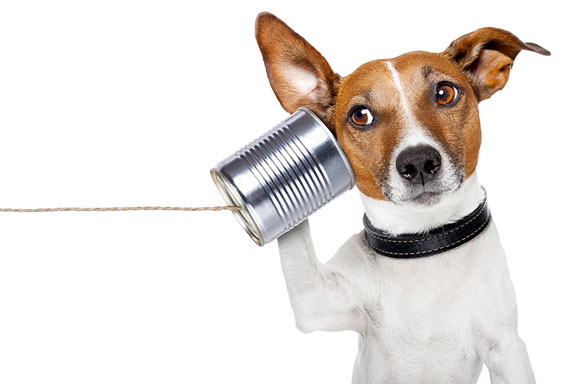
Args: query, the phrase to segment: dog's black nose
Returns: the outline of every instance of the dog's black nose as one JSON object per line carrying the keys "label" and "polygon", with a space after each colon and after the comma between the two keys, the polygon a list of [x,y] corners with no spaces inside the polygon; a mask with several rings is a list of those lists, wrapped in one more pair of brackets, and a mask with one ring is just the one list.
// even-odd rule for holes
{"label": "dog's black nose", "polygon": [[420,145],[407,148],[398,155],[396,162],[396,166],[397,170],[401,176],[413,184],[421,184],[423,185],[435,178],[441,167],[441,157],[439,152],[430,145]]}

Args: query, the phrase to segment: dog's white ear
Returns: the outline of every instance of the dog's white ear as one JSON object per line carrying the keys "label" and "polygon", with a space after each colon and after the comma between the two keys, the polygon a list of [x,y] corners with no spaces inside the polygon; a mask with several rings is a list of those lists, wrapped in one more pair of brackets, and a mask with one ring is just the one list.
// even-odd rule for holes
{"label": "dog's white ear", "polygon": [[495,28],[482,28],[463,36],[454,41],[450,45],[443,53],[448,58],[454,62],[466,75],[470,81],[479,101],[487,99],[506,85],[513,62],[516,57],[521,50],[531,51],[548,56],[550,52],[534,43],[525,43],[508,31]]}
{"label": "dog's white ear", "polygon": [[259,14],[257,18],[255,31],[257,42],[261,51],[269,80],[275,94],[283,107],[287,112],[292,113],[298,108],[302,106],[309,108],[330,126],[331,116],[336,97],[339,79],[339,75],[333,72],[330,66],[324,57],[302,37],[271,13],[264,12]]}

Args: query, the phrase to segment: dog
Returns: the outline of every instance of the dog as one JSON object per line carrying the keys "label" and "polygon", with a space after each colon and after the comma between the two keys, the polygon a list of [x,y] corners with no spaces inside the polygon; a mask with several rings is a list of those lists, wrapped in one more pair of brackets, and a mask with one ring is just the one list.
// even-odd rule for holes
{"label": "dog", "polygon": [[483,364],[487,366],[492,384],[527,384],[535,382],[526,347],[517,332],[517,310],[515,296],[499,237],[486,205],[486,196],[476,174],[481,138],[478,104],[504,87],[517,54],[523,50],[549,55],[547,50],[534,43],[524,43],[510,32],[494,28],[483,28],[456,39],[442,53],[412,52],[391,59],[368,61],[346,77],[339,76],[317,50],[282,21],[270,13],[262,13],[257,16],[255,33],[272,89],[285,110],[292,114],[298,107],[306,107],[315,113],[334,134],[351,164],[365,210],[365,229],[345,242],[334,257],[323,265],[317,260],[307,220],[278,238],[281,263],[298,329],[304,332],[354,330],[359,336],[359,348],[352,376],[353,384],[477,383]]}

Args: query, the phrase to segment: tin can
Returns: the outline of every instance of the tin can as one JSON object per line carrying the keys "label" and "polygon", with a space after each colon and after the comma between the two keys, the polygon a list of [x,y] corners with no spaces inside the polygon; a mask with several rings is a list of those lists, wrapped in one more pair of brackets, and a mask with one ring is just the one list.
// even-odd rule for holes
{"label": "tin can", "polygon": [[221,162],[211,172],[212,178],[227,204],[238,206],[240,210],[232,211],[240,223],[253,240],[260,246],[270,242],[291,229],[327,203],[354,186],[355,182],[351,166],[335,138],[322,121],[312,111],[302,107],[274,128]]}

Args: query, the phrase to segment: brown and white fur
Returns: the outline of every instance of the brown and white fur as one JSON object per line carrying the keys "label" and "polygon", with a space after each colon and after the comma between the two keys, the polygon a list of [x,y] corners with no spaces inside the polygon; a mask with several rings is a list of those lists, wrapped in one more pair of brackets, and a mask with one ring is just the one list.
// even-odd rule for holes
{"label": "brown and white fur", "polygon": [[[478,104],[505,86],[516,55],[523,49],[549,55],[546,50],[533,43],[524,43],[506,30],[484,28],[456,39],[443,53],[411,52],[392,59],[369,61],[344,78],[335,73],[321,54],[283,22],[270,13],[261,13],[256,20],[256,35],[272,88],[285,110],[291,113],[301,106],[306,106],[317,114],[334,133],[351,163],[368,217],[375,227],[395,234],[423,232],[458,220],[473,211],[485,197],[475,174],[481,140]],[[352,330],[359,334],[359,347],[352,383],[407,384],[423,383],[464,384],[477,382],[483,363],[489,370],[492,383],[523,384],[534,383],[534,378],[524,343],[518,336],[516,302],[503,251],[493,222],[475,239],[457,248],[435,256],[415,259],[395,259],[377,255],[368,247],[362,232],[351,236],[329,262],[321,265],[316,258],[308,224],[304,222],[278,239],[281,261],[297,326],[302,332]],[[398,156],[406,149],[425,145],[434,149],[439,157],[434,176],[429,182],[410,182],[398,167]],[[360,108],[370,115],[370,124],[355,126],[351,115]],[[457,94],[446,104],[446,91]],[[440,87],[447,84],[450,88],[440,91]]]}

